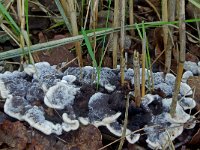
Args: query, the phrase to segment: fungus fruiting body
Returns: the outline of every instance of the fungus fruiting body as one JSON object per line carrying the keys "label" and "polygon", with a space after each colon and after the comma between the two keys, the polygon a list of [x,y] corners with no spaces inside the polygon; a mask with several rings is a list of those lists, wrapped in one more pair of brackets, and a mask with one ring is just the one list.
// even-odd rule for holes
{"label": "fungus fruiting body", "polygon": [[[64,132],[69,132],[73,130],[77,130],[81,125],[85,125],[92,124],[97,127],[102,126],[106,127],[110,132],[116,136],[122,136],[123,125],[125,110],[125,95],[119,87],[120,75],[119,69],[101,68],[99,83],[98,79],[97,72],[95,68],[88,66],[82,68],[70,67],[63,73],[58,71],[47,62],[41,62],[33,65],[26,65],[23,72],[5,72],[4,74],[0,74],[0,94],[1,98],[5,99],[4,112],[8,115],[16,119],[28,122],[31,126],[47,135],[52,134],[60,135]],[[172,100],[172,96],[175,82],[175,76],[169,73],[165,75],[161,72],[156,73],[152,73],[152,77],[154,80],[154,88],[163,92],[166,97],[164,98],[157,95],[147,94],[142,98],[141,107],[135,107],[134,103],[130,101],[129,113],[130,114],[126,131],[126,138],[128,142],[133,144],[140,139],[140,133],[136,133],[138,129],[143,128],[147,136],[146,142],[150,148],[155,149],[169,146],[169,140],[174,140],[177,136],[181,134],[187,122],[191,122],[187,127],[189,130],[195,126],[194,117],[184,111],[193,109],[196,105],[195,101],[190,96],[192,95],[192,91],[190,87],[186,82],[190,75],[192,76],[191,72],[184,73],[182,80],[179,95],[175,116],[173,119],[169,113]],[[127,69],[125,72],[125,79],[130,82],[133,87],[134,81],[134,73],[133,69]],[[99,91],[91,90],[97,82],[101,87]],[[145,71],[145,81],[151,75],[147,69]],[[47,112],[50,108],[51,113]],[[87,86],[81,90],[81,87]],[[91,85],[90,88],[86,85]]]}

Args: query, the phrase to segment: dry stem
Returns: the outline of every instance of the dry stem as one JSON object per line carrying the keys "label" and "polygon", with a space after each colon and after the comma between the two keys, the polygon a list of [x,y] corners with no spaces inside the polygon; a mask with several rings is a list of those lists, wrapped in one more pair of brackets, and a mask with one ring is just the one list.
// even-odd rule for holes
{"label": "dry stem", "polygon": [[[113,45],[112,49],[113,53],[113,68],[117,68],[117,58],[118,46],[119,48],[118,43],[118,37],[119,39],[118,34],[116,31],[114,34],[113,32]],[[115,0],[114,3],[114,22],[113,26],[114,28],[119,27],[119,2],[120,2],[119,0]]]}
{"label": "dry stem", "polygon": [[121,12],[120,10],[121,14],[121,27],[120,34],[121,38],[120,45],[120,64],[121,80],[121,86],[124,86],[124,74],[125,66],[124,51],[124,47],[125,31],[125,26],[124,28],[125,24],[125,4],[126,0],[122,0],[121,3]]}
{"label": "dry stem", "polygon": [[182,76],[184,63],[185,59],[186,42],[186,38],[185,23],[185,0],[179,0],[179,31],[180,47],[180,51],[179,56],[180,54],[179,61],[178,70],[176,79],[175,84],[174,94],[173,94],[171,107],[170,112],[171,116],[174,117],[175,115],[177,103],[177,100],[180,89],[180,85]]}
{"label": "dry stem", "polygon": [[141,98],[140,91],[140,70],[139,57],[139,53],[136,51],[134,51],[133,63],[134,65],[134,88],[135,102],[137,107],[140,107]]}

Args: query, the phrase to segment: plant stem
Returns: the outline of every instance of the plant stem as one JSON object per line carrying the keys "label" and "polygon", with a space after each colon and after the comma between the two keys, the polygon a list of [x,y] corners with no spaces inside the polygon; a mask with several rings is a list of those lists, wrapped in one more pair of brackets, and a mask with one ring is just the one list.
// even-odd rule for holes
{"label": "plant stem", "polygon": [[[133,0],[129,0],[129,24],[132,25],[134,24],[134,1]],[[135,35],[134,29],[130,30],[131,35],[134,37]]]}
{"label": "plant stem", "polygon": [[[119,39],[118,34],[117,32],[115,33],[113,33],[113,45],[112,49],[113,59],[113,68],[117,68],[117,53],[119,48],[118,43],[118,37]],[[115,0],[114,5],[114,22],[113,26],[114,28],[119,27],[119,2],[120,2],[119,0]]]}
{"label": "plant stem", "polygon": [[179,63],[178,68],[177,75],[175,83],[175,87],[174,92],[172,99],[172,105],[171,103],[170,113],[173,118],[175,115],[177,103],[177,100],[180,89],[180,85],[183,71],[183,68],[185,60],[186,41],[186,37],[185,24],[185,0],[179,0],[179,31],[180,47],[180,51],[179,55],[180,55],[179,59]]}
{"label": "plant stem", "polygon": [[[169,31],[166,49],[165,54],[165,73],[171,72],[170,71],[171,63],[171,59],[173,44],[173,27],[168,27]],[[175,12],[176,4],[176,0],[169,0],[168,3],[168,17],[169,21],[174,21],[175,19]]]}
{"label": "plant stem", "polygon": [[141,98],[140,89],[140,69],[139,58],[139,54],[135,49],[134,54],[133,60],[134,70],[134,91],[135,99],[136,107],[140,107]]}
{"label": "plant stem", "polygon": [[[66,5],[66,10],[64,6],[65,12],[67,15],[68,16],[70,17],[70,20],[72,28],[72,35],[74,36],[78,35],[78,29],[77,22],[76,11],[75,0],[62,0],[61,2],[63,6]],[[82,67],[83,66],[82,55],[81,45],[80,42],[75,42],[76,54],[78,58],[78,62],[80,67]]]}
{"label": "plant stem", "polygon": [[124,28],[125,22],[125,6],[126,0],[122,0],[121,3],[121,10],[120,8],[121,12],[120,10],[121,14],[121,23],[120,38],[121,36],[120,45],[120,64],[121,80],[121,86],[124,86],[124,77],[125,63],[124,54],[124,50],[125,34],[125,26]]}
{"label": "plant stem", "polygon": [[142,92],[141,96],[143,97],[145,94],[145,65],[146,51],[146,34],[143,35],[142,44]]}

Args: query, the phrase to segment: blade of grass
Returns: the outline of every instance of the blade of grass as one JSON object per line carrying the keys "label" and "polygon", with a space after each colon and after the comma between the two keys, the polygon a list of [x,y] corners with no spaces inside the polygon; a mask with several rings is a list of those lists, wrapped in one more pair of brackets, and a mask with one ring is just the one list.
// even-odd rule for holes
{"label": "blade of grass", "polygon": [[59,10],[62,17],[70,33],[72,34],[72,29],[71,24],[70,24],[68,19],[67,16],[66,16],[64,11],[62,5],[59,0],[55,0],[56,6],[57,4],[58,10]]}
{"label": "blade of grass", "polygon": [[191,2],[192,4],[200,9],[200,3],[199,3],[195,0],[189,0],[190,4]]}
{"label": "blade of grass", "polygon": [[5,7],[4,7],[2,3],[0,3],[0,13],[3,14],[4,18],[8,21],[9,25],[13,28],[13,32],[14,30],[16,34],[19,35],[20,33],[20,28],[19,27],[15,22],[7,11]]}
{"label": "blade of grass", "polygon": [[[30,46],[31,52],[41,51],[44,50],[60,46],[70,43],[71,43],[82,40],[84,39],[83,35],[80,35],[72,37],[56,40],[44,43],[37,44]],[[0,53],[0,60],[4,60],[6,59],[20,56],[22,53],[22,49],[20,48],[16,49],[15,49]],[[144,23],[144,24],[146,28],[153,27],[158,27],[164,24],[167,24],[172,25],[177,28],[178,27],[172,24],[178,24],[178,21],[168,22],[159,21],[157,22],[148,22]],[[97,37],[102,36],[112,33],[117,32],[121,29],[119,28],[109,28],[105,29],[104,27],[104,29],[99,31],[95,33]],[[133,28],[136,28],[136,24],[132,25],[126,25],[125,28],[127,30],[129,30]],[[200,17],[199,19],[192,19],[186,20],[184,21],[188,23],[193,22],[200,21]],[[87,36],[89,37],[93,37],[94,35],[94,33],[88,33]],[[28,52],[28,48],[26,46],[24,49],[26,54]],[[138,28],[141,28],[141,24],[138,24]],[[194,39],[195,37],[189,33],[186,34],[190,34]]]}
{"label": "blade of grass", "polygon": [[83,27],[81,30],[81,31],[85,41],[87,48],[89,54],[92,60],[95,67],[96,67],[97,75],[98,79],[97,80],[97,89],[98,89],[100,78],[100,68],[99,68],[96,60],[95,57],[93,50],[88,37]]}
{"label": "blade of grass", "polygon": [[81,30],[81,31],[85,41],[87,48],[89,54],[92,59],[93,62],[94,60],[94,64],[96,68],[97,66],[97,64],[94,53],[92,49],[92,47],[90,43],[89,39],[83,27]]}

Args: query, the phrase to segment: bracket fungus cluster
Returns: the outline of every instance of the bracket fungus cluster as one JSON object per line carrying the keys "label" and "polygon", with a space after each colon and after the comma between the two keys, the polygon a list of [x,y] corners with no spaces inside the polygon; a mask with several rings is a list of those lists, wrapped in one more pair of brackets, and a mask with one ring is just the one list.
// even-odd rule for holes
{"label": "bracket fungus cluster", "polygon": [[[4,110],[6,114],[19,120],[28,122],[34,128],[48,135],[53,133],[59,135],[63,133],[78,129],[80,125],[92,124],[97,127],[104,126],[113,134],[117,136],[122,136],[124,114],[125,110],[125,95],[119,87],[120,73],[118,69],[115,70],[107,68],[102,68],[100,75],[99,83],[101,87],[97,93],[95,90],[90,90],[89,93],[84,93],[84,86],[91,85],[97,82],[97,76],[93,76],[97,71],[93,68],[88,66],[81,68],[70,67],[63,73],[58,71],[46,62],[41,62],[34,65],[26,65],[23,72],[16,71],[0,74],[0,96],[5,99]],[[133,143],[137,142],[140,138],[140,134],[135,131],[143,127],[147,135],[146,142],[150,148],[162,148],[169,145],[169,139],[173,140],[183,132],[184,124],[193,117],[189,114],[185,112],[194,108],[196,104],[194,100],[190,97],[192,94],[192,90],[186,83],[187,78],[192,74],[189,73],[185,74],[181,84],[180,93],[180,98],[177,105],[175,116],[173,119],[170,115],[169,111],[172,100],[171,98],[174,86],[175,76],[171,74],[164,75],[162,72],[153,73],[154,85],[155,89],[160,89],[166,96],[165,98],[155,95],[148,94],[144,96],[140,108],[138,108],[130,101],[128,124],[126,131],[126,138],[128,142]],[[133,86],[134,82],[133,80],[134,74],[133,69],[128,69],[125,73],[125,79],[129,81]],[[146,74],[148,74],[148,70],[146,70]],[[195,124],[189,128],[193,128]]]}
{"label": "bracket fungus cluster", "polygon": [[193,75],[200,75],[200,60],[198,63],[189,61],[186,61],[184,64],[184,69],[188,71],[191,71]]}

